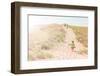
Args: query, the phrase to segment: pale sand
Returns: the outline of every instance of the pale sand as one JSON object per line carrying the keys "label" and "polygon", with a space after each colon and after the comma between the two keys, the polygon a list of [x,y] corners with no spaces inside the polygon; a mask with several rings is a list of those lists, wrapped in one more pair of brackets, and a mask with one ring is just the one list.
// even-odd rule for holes
{"label": "pale sand", "polygon": [[[60,44],[53,48],[49,50],[40,50],[43,51],[49,51],[47,52],[53,55],[53,58],[45,58],[48,59],[86,59],[88,56],[89,55],[84,53],[82,54],[77,53],[81,50],[87,49],[87,48],[83,46],[83,44],[77,41],[76,36],[72,29],[70,28],[66,29],[68,30],[64,30],[66,31],[66,35],[65,42]],[[35,54],[31,52],[34,51],[30,49],[33,48],[32,44],[33,44],[34,41],[34,44],[39,42],[43,42],[41,43],[45,42],[45,39],[46,41],[49,37],[48,33],[46,32],[48,31],[44,31],[38,30],[39,31],[35,31],[33,35],[33,33],[30,34],[30,40],[29,38],[30,42],[30,46],[31,48],[28,48],[32,51],[29,51],[29,60],[33,59],[34,60],[38,59],[39,61],[39,58],[37,58],[33,55]],[[75,48],[76,47],[73,51],[69,45],[73,40],[75,44]],[[39,46],[37,44],[37,49],[35,50],[38,50]],[[31,57],[34,57],[32,58],[30,58],[30,57],[31,54]]]}

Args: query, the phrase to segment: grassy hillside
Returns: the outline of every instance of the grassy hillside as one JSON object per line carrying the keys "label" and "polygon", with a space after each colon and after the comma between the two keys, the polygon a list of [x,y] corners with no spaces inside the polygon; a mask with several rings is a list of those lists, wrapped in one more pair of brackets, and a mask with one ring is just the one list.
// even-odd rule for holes
{"label": "grassy hillside", "polygon": [[88,28],[86,27],[74,26],[70,26],[73,30],[76,35],[78,41],[82,43],[85,47],[89,47],[88,46],[87,44],[89,43],[87,43],[88,41]]}
{"label": "grassy hillside", "polygon": [[[56,59],[71,58],[82,58],[87,57],[83,55],[83,51],[86,55],[87,54],[87,50],[88,44],[87,46],[88,38],[88,28],[86,27],[75,26],[69,25],[68,27],[70,28],[65,28],[67,27],[62,24],[48,24],[47,26],[43,27],[40,29],[36,31],[31,32],[31,34],[29,34],[29,60],[47,59],[52,59],[52,58]],[[66,40],[70,42],[73,42],[69,39],[73,37],[74,40],[72,41],[76,41],[77,38],[77,41],[79,41],[75,43],[78,44],[78,43],[79,42],[87,48],[79,51],[80,52],[74,52],[74,54],[71,50],[71,47],[67,45],[70,43],[66,42]],[[75,37],[73,36],[76,36],[76,39]],[[71,55],[68,54],[70,53]],[[81,49],[81,47],[79,48]]]}

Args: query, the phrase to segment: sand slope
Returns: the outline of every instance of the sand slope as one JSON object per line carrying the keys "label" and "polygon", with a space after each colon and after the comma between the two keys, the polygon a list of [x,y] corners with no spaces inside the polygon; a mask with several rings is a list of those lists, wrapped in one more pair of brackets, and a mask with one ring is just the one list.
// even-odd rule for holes
{"label": "sand slope", "polygon": [[[49,24],[49,25],[40,29],[34,31],[33,29],[33,31],[29,33],[29,60],[33,60],[48,59],[83,59],[87,58],[88,54],[86,53],[87,51],[87,47],[82,44],[84,43],[82,43],[77,40],[77,36],[71,27],[67,27],[62,24]],[[74,50],[72,49],[70,43],[71,45],[73,40],[74,42],[75,47]]]}

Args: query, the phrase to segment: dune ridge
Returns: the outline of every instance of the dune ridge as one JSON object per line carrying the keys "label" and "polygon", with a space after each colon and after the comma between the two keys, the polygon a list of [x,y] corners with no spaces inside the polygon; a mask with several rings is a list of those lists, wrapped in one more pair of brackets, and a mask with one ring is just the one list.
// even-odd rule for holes
{"label": "dune ridge", "polygon": [[[48,24],[48,25],[39,29],[34,31],[33,29],[33,31],[29,33],[29,48],[28,55],[29,53],[28,58],[30,60],[43,60],[43,59],[47,60],[50,59],[48,60],[52,59],[50,60],[55,59],[86,59],[88,56],[88,50],[87,41],[88,43],[87,37],[88,29],[87,27],[83,27],[77,26],[77,27],[69,25],[70,24]],[[69,45],[73,43],[71,42],[74,41],[75,48],[73,49],[75,50],[73,50],[71,45]],[[84,34],[83,36],[81,35]]]}

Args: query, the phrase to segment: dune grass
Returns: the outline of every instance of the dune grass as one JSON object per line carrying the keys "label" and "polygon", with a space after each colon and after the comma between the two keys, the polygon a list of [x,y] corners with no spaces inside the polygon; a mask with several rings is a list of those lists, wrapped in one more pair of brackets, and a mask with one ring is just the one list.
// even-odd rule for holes
{"label": "dune grass", "polygon": [[77,52],[80,54],[88,54],[88,48],[87,50],[88,46],[88,27],[75,26],[70,26],[73,30],[76,35],[76,39],[85,46],[85,48]]}
{"label": "dune grass", "polygon": [[42,59],[46,59],[53,58],[53,56],[50,52],[49,54],[49,51],[43,50],[36,50],[32,51],[29,51],[29,60],[33,60]]}
{"label": "dune grass", "polygon": [[[54,58],[53,53],[55,52],[50,52],[50,50],[65,42],[66,38],[66,32],[64,28],[63,29],[63,25],[52,25],[48,26],[42,29],[42,31],[45,31],[49,36],[46,40],[42,42],[42,41],[39,42],[38,40],[38,43],[34,43],[33,41],[32,46],[30,46],[31,50],[29,50],[29,55],[28,59],[31,60],[36,60],[41,59],[39,60],[44,59],[49,59]],[[88,28],[87,27],[75,26],[71,26],[71,25],[68,27],[72,28],[72,29],[74,32],[76,36],[76,39],[86,47],[86,48],[83,49],[78,52],[79,54],[83,54],[83,53],[87,54],[88,50],[87,51],[88,43]],[[42,38],[41,35],[40,38]]]}
{"label": "dune grass", "polygon": [[88,27],[75,26],[69,26],[72,28],[76,35],[77,40],[82,43],[85,47],[88,47]]}

